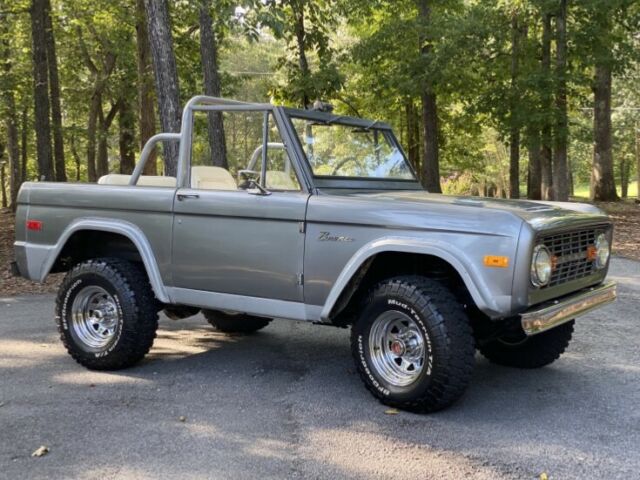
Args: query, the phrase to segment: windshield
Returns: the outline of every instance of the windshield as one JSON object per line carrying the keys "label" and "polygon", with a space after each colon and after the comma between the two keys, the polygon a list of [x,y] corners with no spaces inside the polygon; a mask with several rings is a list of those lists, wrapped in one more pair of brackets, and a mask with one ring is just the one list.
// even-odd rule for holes
{"label": "windshield", "polygon": [[339,123],[323,122],[293,116],[291,120],[315,176],[324,177],[340,177],[399,180],[416,180],[403,154],[395,142],[389,130],[378,128],[363,128]]}

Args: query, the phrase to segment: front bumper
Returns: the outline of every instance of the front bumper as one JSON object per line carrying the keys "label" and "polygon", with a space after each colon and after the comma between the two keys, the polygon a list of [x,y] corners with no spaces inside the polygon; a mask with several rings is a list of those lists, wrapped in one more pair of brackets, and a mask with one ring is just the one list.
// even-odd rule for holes
{"label": "front bumper", "polygon": [[578,292],[542,305],[521,314],[521,322],[524,332],[528,335],[534,335],[550,329],[569,321],[580,315],[584,314],[612,302],[616,299],[616,284],[611,282],[583,290]]}

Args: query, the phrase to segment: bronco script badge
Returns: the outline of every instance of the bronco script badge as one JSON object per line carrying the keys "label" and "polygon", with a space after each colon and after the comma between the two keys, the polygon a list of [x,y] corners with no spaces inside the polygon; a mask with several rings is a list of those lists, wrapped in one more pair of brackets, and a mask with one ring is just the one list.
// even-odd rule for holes
{"label": "bronco script badge", "polygon": [[319,241],[342,242],[352,242],[354,241],[353,237],[332,235],[331,232],[320,232],[318,239]]}

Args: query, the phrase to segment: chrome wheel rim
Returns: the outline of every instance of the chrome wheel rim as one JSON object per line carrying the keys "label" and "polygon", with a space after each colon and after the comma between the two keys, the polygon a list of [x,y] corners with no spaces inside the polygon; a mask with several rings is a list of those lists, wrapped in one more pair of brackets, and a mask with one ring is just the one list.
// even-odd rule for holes
{"label": "chrome wheel rim", "polygon": [[399,311],[391,310],[383,313],[376,318],[372,325],[369,337],[369,347],[372,367],[381,378],[390,385],[398,387],[405,387],[416,381],[423,369],[426,356],[426,349],[424,336],[416,322],[408,315]]}
{"label": "chrome wheel rim", "polygon": [[115,300],[106,290],[98,286],[88,286],[80,290],[73,301],[71,309],[71,328],[75,338],[88,350],[102,350],[111,342],[115,335],[119,322],[119,309]]}

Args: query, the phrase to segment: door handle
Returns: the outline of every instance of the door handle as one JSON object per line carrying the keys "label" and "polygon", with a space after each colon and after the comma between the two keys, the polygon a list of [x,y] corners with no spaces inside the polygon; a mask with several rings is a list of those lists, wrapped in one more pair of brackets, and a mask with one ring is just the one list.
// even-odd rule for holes
{"label": "door handle", "polygon": [[197,199],[199,198],[199,194],[188,194],[178,193],[177,195],[177,199],[180,201],[187,199]]}

